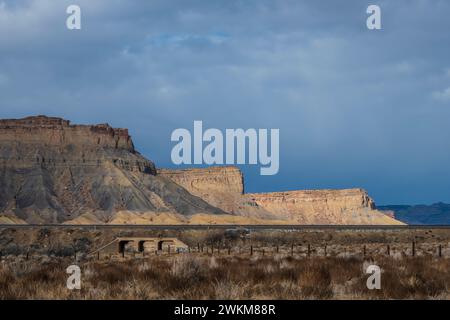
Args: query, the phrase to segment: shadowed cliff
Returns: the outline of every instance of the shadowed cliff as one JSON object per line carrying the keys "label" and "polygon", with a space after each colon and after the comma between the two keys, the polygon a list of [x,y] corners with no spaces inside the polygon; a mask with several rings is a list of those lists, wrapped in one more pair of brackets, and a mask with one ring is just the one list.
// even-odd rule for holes
{"label": "shadowed cliff", "polygon": [[106,124],[96,125],[72,125],[66,120],[41,116],[14,120],[0,120],[0,212],[8,216],[14,216],[29,223],[61,223],[88,214],[99,222],[110,222],[118,211],[128,211],[163,213],[164,212],[190,215],[198,213],[223,214],[222,210],[215,208],[168,179],[155,176],[156,172],[154,164],[139,154],[135,149],[127,129],[115,129]]}
{"label": "shadowed cliff", "polygon": [[180,170],[156,169],[154,164],[136,151],[127,129],[112,128],[108,124],[90,125],[72,125],[68,120],[43,116],[20,119],[0,120],[0,223],[63,223],[86,224],[108,223],[117,224],[287,224],[399,224],[400,222],[375,210],[374,202],[363,189],[326,190],[308,190],[254,194],[245,194],[244,189],[244,178],[237,167],[216,167]]}

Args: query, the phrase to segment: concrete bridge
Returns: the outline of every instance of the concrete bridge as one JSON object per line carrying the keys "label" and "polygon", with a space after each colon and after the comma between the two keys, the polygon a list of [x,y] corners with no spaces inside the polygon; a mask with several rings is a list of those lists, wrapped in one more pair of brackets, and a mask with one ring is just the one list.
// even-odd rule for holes
{"label": "concrete bridge", "polygon": [[177,238],[165,237],[118,237],[109,243],[99,248],[91,253],[96,253],[100,252],[105,253],[117,253],[122,254],[126,252],[142,253],[143,252],[168,251],[172,251],[187,250],[188,246]]}

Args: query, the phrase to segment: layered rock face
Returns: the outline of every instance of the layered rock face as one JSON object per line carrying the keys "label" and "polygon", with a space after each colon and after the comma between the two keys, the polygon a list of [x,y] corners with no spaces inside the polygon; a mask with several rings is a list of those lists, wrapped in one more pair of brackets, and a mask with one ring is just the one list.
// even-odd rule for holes
{"label": "layered rock face", "polygon": [[397,224],[397,221],[380,212],[375,210],[375,204],[364,189],[343,189],[341,190],[308,190],[254,194],[248,194],[258,205],[279,216],[283,216],[296,221],[302,224]]}
{"label": "layered rock face", "polygon": [[114,161],[114,164],[124,169],[152,174],[156,173],[154,164],[141,156],[135,151],[132,141],[127,129],[119,129],[111,128],[108,124],[90,125],[71,125],[68,120],[42,116],[13,120],[0,120],[0,160],[5,166],[14,162],[14,166],[40,164],[45,167],[52,166],[64,166],[71,165],[96,166],[105,161]]}
{"label": "layered rock face", "polygon": [[49,146],[73,145],[90,147],[95,146],[101,146],[106,148],[119,149],[123,149],[131,152],[135,151],[132,141],[127,129],[113,128],[107,124],[89,125],[71,125],[69,120],[65,120],[60,118],[43,116],[37,116],[20,119],[8,119],[0,120],[0,143],[20,141],[29,144],[44,143]]}
{"label": "layered rock face", "polygon": [[228,166],[222,167],[195,168],[189,169],[177,169],[173,170],[167,169],[158,169],[158,175],[165,176],[194,193],[203,194],[210,194],[216,192],[222,192],[240,194],[244,194],[244,180],[241,172],[238,167]]}
{"label": "layered rock face", "polygon": [[115,129],[106,124],[96,125],[72,125],[66,120],[41,116],[12,120],[0,120],[0,213],[13,216],[30,223],[60,223],[78,218],[82,215],[88,214],[102,222],[109,222],[117,212],[128,210],[142,212],[165,212],[187,215],[199,213],[216,214],[225,212],[192,195],[183,188],[166,178],[155,176],[156,172],[154,164],[140,155],[134,148],[133,143],[126,129]]}
{"label": "layered rock face", "polygon": [[158,175],[166,177],[182,186],[191,193],[203,199],[212,205],[232,214],[247,217],[254,217],[264,219],[277,219],[277,217],[263,208],[258,206],[254,200],[244,194],[244,179],[241,171],[236,167],[228,166],[222,167],[195,168],[189,169],[158,169]]}
{"label": "layered rock face", "polygon": [[134,224],[173,224],[182,223],[209,224],[213,223],[228,224],[276,224],[280,223],[321,224],[395,224],[399,222],[375,210],[374,204],[365,191],[360,189],[296,191],[255,194],[245,194],[243,175],[237,167],[215,167],[179,170],[156,169],[154,164],[136,151],[127,129],[115,129],[106,124],[92,125],[72,125],[68,120],[43,116],[20,119],[0,120],[0,223],[71,223],[92,224],[101,223]]}
{"label": "layered rock face", "polygon": [[[244,180],[241,172],[237,167],[227,166],[225,167],[193,168],[194,169],[177,169],[173,170],[167,169],[158,169],[158,175],[168,178],[183,187],[191,193],[203,199],[212,205],[232,214],[247,216],[255,216],[255,212],[249,212],[252,210],[240,210],[240,208],[247,209],[243,202],[244,198]],[[261,217],[261,214],[256,216]]]}
{"label": "layered rock face", "polygon": [[211,167],[203,169],[165,170],[158,169],[158,174],[169,178],[181,185],[193,194],[202,198],[211,204],[233,214],[244,216],[253,216],[268,219],[282,219],[302,224],[399,224],[396,220],[376,210],[374,201],[370,198],[366,191],[361,189],[325,190],[305,190],[284,192],[256,193],[245,194],[242,174],[237,167]]}

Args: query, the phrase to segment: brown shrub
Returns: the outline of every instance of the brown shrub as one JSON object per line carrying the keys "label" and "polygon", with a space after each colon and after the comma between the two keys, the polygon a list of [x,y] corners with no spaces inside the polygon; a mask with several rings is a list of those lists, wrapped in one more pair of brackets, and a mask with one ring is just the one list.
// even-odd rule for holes
{"label": "brown shrub", "polygon": [[329,257],[294,258],[281,255],[251,256],[247,255],[237,256],[230,255],[212,256],[197,254],[181,254],[169,256],[157,256],[121,261],[87,261],[79,263],[82,270],[82,291],[71,291],[65,288],[67,276],[65,268],[74,262],[69,259],[53,258],[50,262],[42,263],[37,260],[14,260],[2,261],[0,268],[0,299],[182,299],[337,299],[346,298],[361,299],[365,298],[374,299],[441,299],[449,298],[448,287],[450,280],[450,260],[433,258],[429,256],[397,259],[379,255],[369,262],[379,265],[382,269],[382,290],[368,290],[366,286],[365,261],[361,258]]}

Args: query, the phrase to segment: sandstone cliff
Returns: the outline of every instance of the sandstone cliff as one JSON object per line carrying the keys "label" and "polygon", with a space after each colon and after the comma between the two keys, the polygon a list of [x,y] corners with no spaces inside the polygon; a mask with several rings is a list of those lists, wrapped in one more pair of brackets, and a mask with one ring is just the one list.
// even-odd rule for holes
{"label": "sandstone cliff", "polygon": [[232,214],[241,216],[265,219],[277,219],[278,217],[263,208],[258,206],[255,201],[244,193],[244,178],[238,167],[228,166],[221,167],[215,166],[216,167],[185,169],[157,169],[158,175],[169,178],[193,194],[203,199],[212,205]]}
{"label": "sandstone cliff", "polygon": [[400,222],[376,210],[374,201],[370,198],[366,191],[361,189],[325,190],[307,190],[283,192],[259,193],[244,194],[243,175],[237,167],[211,167],[203,168],[178,170],[158,169],[158,174],[169,178],[186,189],[193,194],[198,196],[215,206],[236,215],[272,219],[283,219],[302,224],[399,224]]}
{"label": "sandstone cliff", "polygon": [[258,194],[244,194],[244,178],[237,167],[215,167],[179,170],[155,169],[155,165],[136,151],[127,129],[112,128],[108,124],[92,125],[73,125],[68,120],[43,116],[20,119],[0,120],[0,223],[63,223],[86,224],[108,223],[127,224],[177,224],[181,223],[260,224],[296,223],[305,224],[395,224],[399,222],[375,210],[373,200],[362,189],[295,191]]}
{"label": "sandstone cliff", "polygon": [[236,207],[236,202],[240,200],[244,192],[243,176],[237,167],[226,166],[228,167],[216,167],[173,170],[167,169],[158,169],[158,175],[168,178],[183,187],[191,193],[205,200],[209,203],[213,205],[221,208],[225,211],[235,214],[239,213]]}
{"label": "sandstone cliff", "polygon": [[303,224],[400,224],[396,220],[376,210],[374,202],[363,189],[344,189],[340,190],[308,190],[254,194],[247,195],[260,206],[280,217],[285,217],[296,221]]}
{"label": "sandstone cliff", "polygon": [[158,175],[167,177],[184,187],[194,192],[201,194],[208,194],[216,192],[224,192],[238,194],[244,194],[244,180],[241,172],[238,167],[230,166],[212,166],[214,167],[202,168],[178,169],[158,169]]}
{"label": "sandstone cliff", "polygon": [[127,129],[117,128],[111,128],[108,124],[88,125],[71,125],[69,120],[65,120],[60,118],[43,116],[34,116],[21,119],[6,119],[0,120],[0,142],[5,142],[38,143],[44,143],[50,146],[72,145],[92,147],[93,146],[99,146],[117,149],[124,149],[131,152],[135,151],[132,141]]}
{"label": "sandstone cliff", "polygon": [[192,195],[183,188],[164,177],[157,177],[154,164],[140,155],[134,148],[133,143],[126,129],[115,129],[106,124],[96,125],[72,125],[66,120],[41,116],[12,120],[0,120],[0,212],[3,216],[16,217],[30,223],[59,223],[78,218],[83,215],[95,217],[101,222],[109,222],[113,220],[116,213],[122,210],[153,213],[169,212],[184,215],[201,214],[225,214],[221,210]]}

